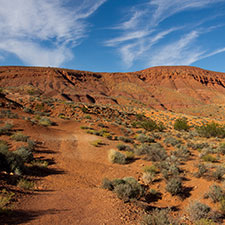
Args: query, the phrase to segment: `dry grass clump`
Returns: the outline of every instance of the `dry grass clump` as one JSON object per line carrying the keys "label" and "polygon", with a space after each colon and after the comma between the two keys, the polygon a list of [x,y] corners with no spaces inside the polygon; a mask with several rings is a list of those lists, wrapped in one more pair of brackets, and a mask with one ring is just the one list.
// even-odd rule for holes
{"label": "dry grass clump", "polygon": [[108,158],[111,163],[125,164],[126,162],[126,156],[120,152],[117,151],[113,149],[111,149],[108,154]]}

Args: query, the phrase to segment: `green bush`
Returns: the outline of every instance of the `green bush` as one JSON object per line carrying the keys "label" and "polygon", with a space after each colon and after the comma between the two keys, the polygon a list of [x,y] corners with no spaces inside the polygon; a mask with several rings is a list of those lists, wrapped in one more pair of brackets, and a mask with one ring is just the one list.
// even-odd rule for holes
{"label": "green bush", "polygon": [[177,130],[182,131],[180,130],[188,131],[190,128],[189,124],[188,126],[187,118],[179,118],[181,119],[176,119],[174,123],[174,129]]}
{"label": "green bush", "polygon": [[164,127],[163,123],[161,123],[157,124],[154,120],[150,119],[143,121],[140,123],[141,124],[139,125],[147,131],[154,131],[152,130],[164,131],[165,129],[165,125]]}
{"label": "green bush", "polygon": [[206,154],[201,157],[203,161],[208,162],[216,162],[217,161],[216,158],[211,155],[207,154]]}
{"label": "green bush", "polygon": [[111,149],[109,152],[108,157],[109,161],[113,163],[124,164],[126,163],[126,156],[123,154],[119,152],[114,150],[115,149]]}
{"label": "green bush", "polygon": [[170,193],[172,195],[177,195],[181,193],[182,191],[182,183],[180,178],[171,178],[166,185],[166,191]]}
{"label": "green bush", "polygon": [[201,127],[196,127],[196,130],[199,135],[203,137],[209,138],[210,137],[217,137],[224,138],[225,136],[225,126],[214,122],[210,122],[212,123],[209,123],[205,125],[199,126]]}

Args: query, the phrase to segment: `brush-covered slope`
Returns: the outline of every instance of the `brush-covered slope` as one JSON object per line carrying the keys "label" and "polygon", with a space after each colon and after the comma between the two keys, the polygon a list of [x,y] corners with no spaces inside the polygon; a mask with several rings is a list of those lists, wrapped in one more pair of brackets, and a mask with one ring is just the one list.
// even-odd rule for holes
{"label": "brush-covered slope", "polygon": [[103,104],[135,105],[139,106],[144,105],[152,108],[175,110],[193,107],[202,107],[203,105],[220,104],[225,104],[225,73],[209,71],[194,67],[184,66],[165,66],[163,67],[155,67],[140,71],[131,73],[98,73],[65,69],[51,68],[23,67],[0,67],[0,87],[12,87],[28,89],[31,92],[30,88],[34,87],[35,91],[39,91],[43,95],[51,97],[81,102]]}

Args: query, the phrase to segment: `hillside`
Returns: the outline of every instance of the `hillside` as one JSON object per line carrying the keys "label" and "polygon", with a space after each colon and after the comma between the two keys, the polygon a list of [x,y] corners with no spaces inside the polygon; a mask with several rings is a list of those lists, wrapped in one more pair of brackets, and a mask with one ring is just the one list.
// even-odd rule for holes
{"label": "hillside", "polygon": [[98,73],[65,69],[51,68],[17,67],[0,67],[0,87],[17,87],[28,86],[33,87],[42,95],[59,99],[80,102],[102,104],[142,106],[149,107],[155,109],[163,109],[178,112],[185,112],[195,114],[195,111],[201,108],[204,114],[202,107],[210,106],[211,110],[216,114],[223,105],[225,101],[225,74],[217,72],[209,71],[194,67],[184,66],[167,66],[163,67],[155,67],[144,70],[131,73]]}

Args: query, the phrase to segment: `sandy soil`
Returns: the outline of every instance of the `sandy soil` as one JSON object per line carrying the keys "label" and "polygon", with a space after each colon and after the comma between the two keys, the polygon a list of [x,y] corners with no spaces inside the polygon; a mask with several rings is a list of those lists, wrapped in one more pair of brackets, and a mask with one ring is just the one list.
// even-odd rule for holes
{"label": "sandy soil", "polygon": [[98,138],[87,134],[78,128],[78,123],[69,121],[70,122],[62,122],[56,127],[50,129],[44,132],[37,129],[32,131],[37,140],[41,140],[45,148],[44,152],[49,152],[47,158],[50,158],[56,163],[48,167],[54,172],[37,182],[37,189],[32,195],[24,197],[16,206],[15,210],[18,215],[9,223],[18,224],[16,223],[45,225],[50,224],[78,224],[82,225],[89,224],[112,224],[138,224],[134,206],[125,204],[121,201],[112,193],[101,188],[101,182],[104,177],[119,177],[128,176],[135,173],[127,166],[112,165],[107,162],[107,150],[109,146],[100,149],[90,145],[90,142]]}

